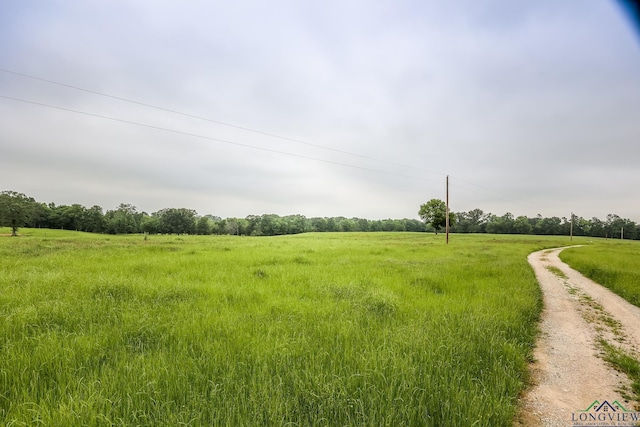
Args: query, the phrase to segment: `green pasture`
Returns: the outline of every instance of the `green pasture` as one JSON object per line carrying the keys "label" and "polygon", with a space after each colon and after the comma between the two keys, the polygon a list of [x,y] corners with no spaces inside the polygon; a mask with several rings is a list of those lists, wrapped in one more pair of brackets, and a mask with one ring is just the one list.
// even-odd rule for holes
{"label": "green pasture", "polygon": [[455,235],[447,247],[443,236],[420,233],[323,233],[276,237],[197,236],[110,236],[63,231],[22,229],[20,237],[0,237],[0,424],[15,426],[182,426],[510,426],[517,410],[517,399],[525,384],[542,296],[526,257],[531,251],[569,244],[566,237]]}
{"label": "green pasture", "polygon": [[[636,241],[606,240],[600,239],[596,245],[566,249],[560,253],[561,259],[583,274],[598,283],[607,287],[636,306],[640,306],[640,242]],[[618,370],[626,374],[631,379],[631,390],[637,400],[640,395],[640,362],[635,355],[626,352],[601,338],[600,344],[605,354],[605,359],[609,362]]]}
{"label": "green pasture", "polygon": [[636,306],[640,306],[640,241],[603,240],[597,239],[598,244],[583,247],[566,249],[560,253],[561,259],[569,265],[594,281],[607,287]]}

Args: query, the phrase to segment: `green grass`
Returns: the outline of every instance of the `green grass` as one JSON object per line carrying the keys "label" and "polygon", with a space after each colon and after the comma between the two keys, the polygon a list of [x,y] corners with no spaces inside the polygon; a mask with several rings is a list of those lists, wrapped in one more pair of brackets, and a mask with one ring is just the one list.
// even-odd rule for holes
{"label": "green grass", "polygon": [[218,426],[404,426],[510,426],[517,410],[517,396],[525,388],[542,296],[525,256],[532,251],[567,244],[566,239],[525,236],[454,235],[447,247],[443,237],[419,233],[330,233],[262,238],[223,236],[150,236],[107,236],[60,231],[24,229],[20,238],[0,237],[0,422],[6,425],[105,426],[213,425]]}
{"label": "green grass", "polygon": [[640,241],[614,241],[598,240],[596,244],[583,247],[566,249],[560,253],[561,259],[575,269],[596,282],[608,288],[636,306],[640,306]]}
{"label": "green grass", "polygon": [[605,359],[619,370],[627,375],[631,381],[631,391],[634,395],[629,397],[636,400],[640,393],[640,362],[621,349],[612,345],[603,339],[598,342],[605,352]]}
{"label": "green grass", "polygon": [[[640,242],[634,241],[597,240],[596,244],[583,247],[566,249],[560,253],[561,259],[572,267],[601,285],[605,286],[634,305],[640,306]],[[618,370],[626,374],[631,381],[631,389],[628,398],[636,401],[640,395],[640,363],[636,357],[600,338],[599,343],[605,354],[605,359]],[[608,314],[602,314],[599,319],[610,328],[615,334],[619,334],[620,324]],[[596,310],[603,311],[601,307],[590,300],[589,304]]]}
{"label": "green grass", "polygon": [[558,268],[554,266],[547,266],[546,268],[553,274],[562,279],[567,279],[567,277],[565,273],[561,270]]}

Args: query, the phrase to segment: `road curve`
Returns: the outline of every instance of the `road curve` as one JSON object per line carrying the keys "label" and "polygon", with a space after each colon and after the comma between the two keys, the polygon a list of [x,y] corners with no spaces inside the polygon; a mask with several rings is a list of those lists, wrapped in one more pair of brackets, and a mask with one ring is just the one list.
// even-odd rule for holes
{"label": "road curve", "polygon": [[[602,354],[597,344],[601,337],[613,344],[621,345],[629,352],[637,352],[640,347],[640,308],[634,306],[602,286],[581,275],[560,260],[558,255],[565,247],[531,253],[528,258],[542,289],[544,305],[540,323],[540,333],[534,354],[534,363],[531,368],[532,386],[523,396],[519,416],[515,424],[521,426],[573,426],[576,411],[584,410],[595,401],[621,402],[627,410],[633,410],[635,402],[626,402],[619,390],[629,385],[628,378],[612,368],[601,358]],[[616,321],[619,327],[611,328]]]}

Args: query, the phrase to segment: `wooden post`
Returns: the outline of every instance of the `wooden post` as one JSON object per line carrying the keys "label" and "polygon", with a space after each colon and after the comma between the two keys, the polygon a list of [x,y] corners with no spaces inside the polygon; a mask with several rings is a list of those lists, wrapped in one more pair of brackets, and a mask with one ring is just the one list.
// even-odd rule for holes
{"label": "wooden post", "polygon": [[571,215],[570,232],[570,241],[572,241],[573,233],[573,219],[574,215],[572,211]]}
{"label": "wooden post", "polygon": [[446,181],[446,216],[445,220],[446,228],[446,244],[450,243],[449,242],[449,190],[449,177],[447,174]]}

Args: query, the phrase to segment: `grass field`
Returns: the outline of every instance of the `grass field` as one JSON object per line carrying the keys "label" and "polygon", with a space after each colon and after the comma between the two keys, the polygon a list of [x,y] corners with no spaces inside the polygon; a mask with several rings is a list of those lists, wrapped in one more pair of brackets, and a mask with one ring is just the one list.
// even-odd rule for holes
{"label": "grass field", "polygon": [[[560,253],[561,259],[572,267],[596,282],[607,287],[636,306],[640,306],[640,242],[634,241],[606,240],[599,239],[598,245],[566,249]],[[613,365],[617,370],[626,374],[631,381],[631,398],[637,400],[640,395],[640,362],[635,354],[629,353],[614,343],[610,343],[601,338],[600,344],[605,354],[605,359]]]}
{"label": "grass field", "polygon": [[561,252],[561,259],[583,274],[598,283],[604,285],[636,306],[640,306],[640,242],[636,241],[605,240],[599,239],[597,245],[567,249]]}
{"label": "grass field", "polygon": [[447,247],[443,237],[419,233],[330,233],[262,238],[221,236],[105,236],[62,231],[25,229],[20,238],[0,237],[0,422],[6,425],[105,426],[117,425],[325,426],[510,426],[516,412],[518,395],[524,386],[541,304],[540,291],[525,256],[534,250],[568,244],[567,239],[518,236],[456,235]]}

